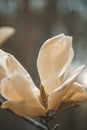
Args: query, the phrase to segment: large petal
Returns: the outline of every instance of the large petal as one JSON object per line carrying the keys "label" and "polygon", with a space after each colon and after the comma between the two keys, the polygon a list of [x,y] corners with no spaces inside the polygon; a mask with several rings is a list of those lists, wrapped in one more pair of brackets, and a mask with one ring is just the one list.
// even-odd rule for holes
{"label": "large petal", "polygon": [[69,57],[66,63],[59,74],[58,77],[59,78],[61,83],[66,79],[69,73],[72,61],[72,60],[74,56],[74,51],[72,47],[71,46]]}
{"label": "large petal", "polygon": [[50,84],[49,81],[50,83],[49,78],[51,80],[51,84],[52,82],[51,75],[52,77],[51,70],[51,57],[54,49],[56,45],[60,40],[61,39],[64,37],[64,34],[60,34],[62,35],[59,35],[48,40],[43,44],[39,52],[39,54],[37,60],[37,65],[39,76],[40,74],[41,84],[45,87],[49,86],[47,87],[49,87]]}
{"label": "large petal", "polygon": [[38,96],[39,96],[39,91],[37,87],[35,86],[34,85],[31,80],[30,80],[23,75],[18,73],[13,73],[15,74],[11,74],[7,77],[2,80],[1,81],[0,88],[1,86],[1,95],[5,98],[10,101],[16,101],[25,100],[31,104],[31,105],[36,106],[41,106]]}
{"label": "large petal", "polygon": [[[64,75],[64,77],[66,77],[65,75],[68,75],[65,72],[67,71],[68,65],[69,67],[72,60],[73,56],[72,41],[72,38],[67,36],[61,35],[57,35],[59,36],[53,37],[53,38],[46,41],[41,48],[38,56],[37,63],[38,71],[40,76],[41,82],[41,83],[45,88],[46,92],[49,93],[54,89],[56,89],[61,83],[61,77],[58,77],[61,72],[63,76]],[[62,70],[63,68],[63,72]]]}
{"label": "large petal", "polygon": [[40,116],[46,114],[47,111],[43,108],[37,106],[33,106],[29,104],[30,103],[23,101],[15,102],[9,101],[11,102],[6,101],[8,102],[3,103],[1,107],[2,108],[9,108],[10,109],[15,113],[20,116],[27,117],[33,117]]}
{"label": "large petal", "polygon": [[[70,69],[71,64],[74,54],[74,52],[72,46],[72,37],[68,36],[65,36],[65,38],[64,36],[56,46],[53,52],[51,60],[52,61],[51,65],[52,63],[51,67],[52,65],[52,77],[53,75],[52,79],[54,79],[55,84],[56,82],[55,87],[53,85],[52,90],[56,88],[58,87],[56,86],[60,86],[65,79],[68,74],[68,73]],[[50,88],[51,90],[51,87]]]}
{"label": "large petal", "polygon": [[70,78],[65,81],[63,85],[62,85],[51,93],[49,96],[48,101],[48,109],[53,109],[58,108],[63,98],[67,92],[71,89],[74,82],[82,70],[84,66],[79,67],[81,68],[76,69],[70,77]]}
{"label": "large petal", "polygon": [[30,79],[31,79],[30,75],[28,73],[21,64],[17,61],[15,57],[8,53],[7,53],[0,49],[0,79],[1,79],[9,75],[9,74],[17,72],[21,73],[26,76]]}
{"label": "large petal", "polygon": [[72,88],[68,91],[70,92],[66,92],[68,93],[64,96],[63,100],[69,101],[70,100],[71,100],[75,102],[77,102],[87,100],[87,93],[84,86],[80,84],[75,82],[72,86]]}
{"label": "large petal", "polygon": [[4,43],[2,42],[5,42],[8,38],[14,34],[15,30],[14,28],[10,27],[1,27],[0,30],[0,45]]}

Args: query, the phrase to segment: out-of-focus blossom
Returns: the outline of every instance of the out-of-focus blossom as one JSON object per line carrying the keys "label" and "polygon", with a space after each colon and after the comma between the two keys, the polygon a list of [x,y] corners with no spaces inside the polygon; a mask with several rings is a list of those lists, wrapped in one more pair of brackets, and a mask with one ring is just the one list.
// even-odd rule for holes
{"label": "out-of-focus blossom", "polygon": [[18,115],[23,116],[27,116],[31,117],[40,116],[45,114],[50,110],[54,110],[59,109],[62,102],[66,102],[67,104],[71,102],[78,103],[76,102],[82,101],[87,99],[87,94],[85,90],[84,86],[83,86],[76,82],[76,80],[78,76],[82,70],[84,66],[82,66],[78,68],[71,74],[69,74],[70,68],[74,53],[72,46],[72,37],[68,36],[63,35],[65,34],[61,34],[59,35],[54,37],[46,41],[42,46],[39,52],[39,54],[37,60],[37,66],[41,82],[40,85],[40,89],[37,88],[34,83],[29,74],[23,67],[12,55],[0,50],[0,79],[1,81],[0,86],[0,90],[1,94],[7,101],[4,102],[1,106],[1,108],[8,108],[10,109]]}
{"label": "out-of-focus blossom", "polygon": [[1,45],[11,36],[15,33],[15,29],[11,27],[0,27],[0,45]]}

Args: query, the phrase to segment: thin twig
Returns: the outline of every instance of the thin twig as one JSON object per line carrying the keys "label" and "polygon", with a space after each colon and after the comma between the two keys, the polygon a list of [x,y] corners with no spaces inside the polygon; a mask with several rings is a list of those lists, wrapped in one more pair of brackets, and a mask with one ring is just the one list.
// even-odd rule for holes
{"label": "thin twig", "polygon": [[22,117],[17,115],[8,109],[5,110],[13,114],[14,114],[19,118],[35,126],[41,129],[42,130],[47,130],[47,128],[43,125],[32,118],[28,117],[30,118],[24,117]]}
{"label": "thin twig", "polygon": [[57,111],[48,111],[48,113],[40,118],[41,123],[47,127],[47,130],[58,130],[59,126],[59,124],[55,124],[53,128],[51,127],[50,126],[50,121],[56,117],[56,115],[55,115]]}
{"label": "thin twig", "polygon": [[19,117],[22,119],[28,122],[29,123],[31,123],[36,126],[44,130],[48,130],[47,129],[46,127],[35,120],[31,118],[27,118],[21,117],[23,118]]}

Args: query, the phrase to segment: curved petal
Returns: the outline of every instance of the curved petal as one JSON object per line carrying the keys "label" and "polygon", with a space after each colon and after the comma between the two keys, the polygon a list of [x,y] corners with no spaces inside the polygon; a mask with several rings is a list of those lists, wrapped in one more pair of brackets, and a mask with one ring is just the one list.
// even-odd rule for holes
{"label": "curved petal", "polygon": [[2,42],[4,42],[11,36],[15,33],[15,29],[11,27],[1,27],[0,30],[0,45],[4,43]]}
{"label": "curved petal", "polygon": [[72,87],[69,91],[64,97],[63,100],[69,101],[70,100],[75,101],[73,102],[77,102],[87,100],[87,93],[84,87],[85,86],[83,86],[80,84],[75,82],[72,86]]}
{"label": "curved petal", "polygon": [[9,101],[11,102],[6,101],[8,102],[3,103],[1,107],[2,108],[9,108],[10,109],[15,113],[20,116],[27,117],[33,117],[40,116],[46,114],[47,111],[43,108],[42,107],[34,106],[30,105],[29,103],[24,101],[15,102]]}
{"label": "curved petal", "polygon": [[39,76],[40,74],[41,83],[45,88],[45,89],[50,86],[50,79],[52,84],[53,80],[51,79],[52,75],[51,70],[51,57],[54,49],[56,45],[60,40],[61,39],[64,37],[64,34],[61,34],[57,36],[47,40],[42,46],[39,52],[39,54],[37,60],[37,65]]}
{"label": "curved petal", "polygon": [[64,36],[66,37],[63,37],[55,48],[52,55],[52,75],[53,75],[52,79],[54,79],[55,84],[56,82],[55,87],[53,86],[52,88],[50,86],[50,89],[54,90],[52,89],[55,89],[62,84],[68,74],[71,64],[74,54],[74,52],[72,46],[72,37],[68,36]]}
{"label": "curved petal", "polygon": [[12,101],[16,101],[25,100],[27,101],[34,106],[35,105],[41,106],[38,96],[39,96],[39,91],[37,87],[32,84],[32,81],[27,78],[23,75],[18,73],[13,73],[15,74],[12,74],[2,80],[0,85],[1,87],[1,95],[7,99],[7,100]]}
{"label": "curved petal", "polygon": [[[46,92],[48,93],[52,92],[52,90],[56,89],[61,83],[61,79],[60,72],[65,77],[67,76],[66,71],[68,72],[67,69],[70,65],[73,57],[72,40],[72,38],[68,36],[61,35],[57,35],[59,36],[54,37],[51,39],[46,41],[41,48],[38,56],[37,63],[38,71],[40,76],[41,82],[41,83],[45,88]],[[63,68],[63,72],[62,70]]]}
{"label": "curved petal", "polygon": [[58,108],[61,102],[61,101],[67,92],[71,89],[73,84],[78,76],[81,72],[84,66],[82,66],[80,67],[74,71],[74,72],[70,77],[70,78],[65,81],[63,85],[62,85],[51,93],[49,96],[48,101],[48,109],[51,110],[49,109],[54,109]]}
{"label": "curved petal", "polygon": [[74,56],[74,51],[72,47],[70,50],[70,52],[69,57],[66,63],[59,74],[58,77],[59,78],[61,83],[65,80],[69,73],[72,61],[72,60]]}
{"label": "curved petal", "polygon": [[[30,76],[23,66],[18,62],[14,56],[8,53],[7,53],[0,49],[0,80],[12,73],[18,72],[24,75],[30,79],[31,80],[32,80]],[[32,82],[33,84],[33,81]]]}

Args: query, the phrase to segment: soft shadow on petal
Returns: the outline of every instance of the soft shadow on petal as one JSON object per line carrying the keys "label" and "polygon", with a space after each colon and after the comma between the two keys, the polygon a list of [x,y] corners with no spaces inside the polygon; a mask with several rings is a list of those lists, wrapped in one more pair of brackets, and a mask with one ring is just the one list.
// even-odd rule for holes
{"label": "soft shadow on petal", "polygon": [[37,65],[39,76],[40,74],[41,83],[45,88],[48,93],[49,91],[48,90],[51,84],[55,85],[54,84],[54,82],[52,78],[52,71],[51,73],[52,69],[51,65],[52,66],[51,60],[53,51],[55,47],[58,43],[64,36],[64,34],[61,34],[48,40],[43,44],[39,52],[39,54],[37,60]]}
{"label": "soft shadow on petal", "polygon": [[29,79],[32,83],[33,84],[34,84],[32,78],[31,80],[31,76],[29,74],[21,64],[17,61],[15,57],[8,53],[7,53],[0,49],[0,80],[4,78],[5,76],[6,78],[9,74],[13,73],[18,72],[22,74]]}
{"label": "soft shadow on petal", "polygon": [[[50,93],[51,92],[59,86],[60,86],[62,82],[66,77],[68,73],[73,56],[72,41],[72,37],[67,36],[62,36],[62,38],[57,40],[56,39],[55,45],[53,42],[53,45],[51,40],[50,38],[50,43],[51,44],[45,43],[45,47],[44,45],[42,46],[40,51],[39,54],[37,62],[37,65],[39,73],[41,80],[42,85],[44,86],[47,93]],[[58,37],[62,35],[60,35],[56,37],[60,38]],[[46,45],[48,44],[48,46]]]}
{"label": "soft shadow on petal", "polygon": [[58,78],[59,78],[61,83],[66,79],[69,73],[72,61],[72,60],[74,56],[74,51],[72,47],[71,47],[69,55],[69,57],[66,63],[62,69],[59,75],[58,74]]}
{"label": "soft shadow on petal", "polygon": [[0,30],[0,45],[1,45],[11,36],[15,33],[15,29],[11,27],[1,27]]}
{"label": "soft shadow on petal", "polygon": [[20,116],[27,117],[33,117],[40,116],[46,114],[47,111],[43,108],[38,106],[33,106],[29,104],[29,102],[22,101],[16,102],[9,101],[11,102],[6,101],[8,102],[3,103],[1,107],[2,108],[9,108],[10,109],[15,113]]}
{"label": "soft shadow on petal", "polygon": [[87,100],[87,93],[85,89],[85,87],[80,84],[75,82],[72,86],[72,88],[68,91],[70,92],[66,92],[68,93],[64,96],[63,100],[65,100],[69,101],[69,99],[75,102],[79,102],[82,101]]}
{"label": "soft shadow on petal", "polygon": [[[52,85],[49,89],[49,91],[51,91],[55,89],[62,84],[63,81],[66,77],[68,73],[72,60],[73,56],[72,41],[72,37],[66,36],[62,38],[59,42],[60,43],[57,43],[53,52],[51,59],[52,63],[51,62],[52,74],[53,77],[51,78],[53,79],[55,84],[54,86]],[[67,68],[68,66],[68,70],[67,72]]]}
{"label": "soft shadow on petal", "polygon": [[23,75],[19,73],[16,73],[12,74],[2,80],[0,85],[1,89],[1,95],[8,100],[13,101],[18,101],[22,100],[20,99],[25,100],[30,103],[30,104],[35,105],[41,106],[40,102],[38,98],[39,94],[39,91],[37,87],[32,84],[32,81],[27,78]]}
{"label": "soft shadow on petal", "polygon": [[78,76],[81,72],[84,67],[85,66],[80,66],[82,67],[77,68],[70,77],[70,78],[65,81],[63,85],[62,85],[51,93],[49,96],[48,101],[48,108],[49,110],[52,109],[58,108],[63,98],[67,92],[71,89],[73,84]]}
{"label": "soft shadow on petal", "polygon": [[[27,78],[32,85],[32,86],[36,86],[35,85],[31,77],[22,65],[17,61],[15,57],[10,54],[7,53],[0,49],[0,80],[1,80],[6,77],[8,77],[8,75],[12,74],[17,72],[25,76],[26,78],[27,76]],[[0,86],[0,92],[1,90],[1,84]],[[17,97],[15,95],[12,97]],[[11,89],[10,87],[9,89]],[[12,89],[13,91],[13,88]]]}
{"label": "soft shadow on petal", "polygon": [[2,50],[0,48],[0,80],[7,76],[8,70],[6,63],[7,58],[7,54]]}
{"label": "soft shadow on petal", "polygon": [[25,75],[28,75],[28,73],[21,64],[17,61],[15,57],[10,54],[5,52],[2,50],[0,50],[0,67],[3,72],[3,75],[7,76],[8,75],[11,73],[18,72],[19,72]]}

